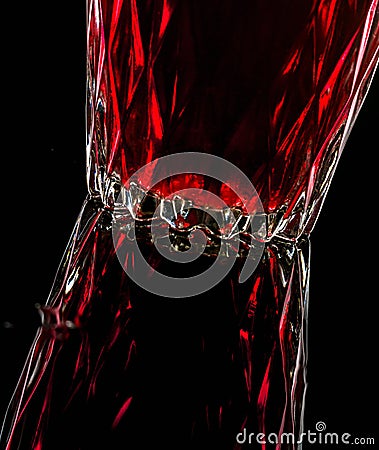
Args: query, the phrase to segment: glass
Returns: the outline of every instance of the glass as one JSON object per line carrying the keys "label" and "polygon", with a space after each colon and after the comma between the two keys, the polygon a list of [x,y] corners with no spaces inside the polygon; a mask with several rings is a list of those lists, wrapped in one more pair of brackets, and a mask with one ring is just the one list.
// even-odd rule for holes
{"label": "glass", "polygon": [[[219,2],[175,1],[140,2],[103,0],[88,2],[87,175],[89,192],[46,305],[41,307],[42,322],[6,418],[2,440],[11,448],[119,448],[134,448],[143,434],[145,442],[183,448],[217,447],[234,448],[239,431],[274,433],[292,432],[297,436],[302,430],[303,400],[306,383],[306,330],[309,272],[309,238],[344,145],[369,86],[378,57],[378,4],[371,1],[279,1],[273,8],[264,1]],[[115,223],[129,231],[130,222],[137,222],[136,235],[143,253],[154,268],[172,276],[190,276],[208,269],[220,247],[216,224],[202,214],[221,210],[211,196],[203,197],[206,204],[196,204],[196,198],[170,198],[175,191],[185,188],[206,189],[225,201],[238,222],[239,255],[231,272],[210,290],[188,299],[174,300],[152,294],[131,281],[120,264],[112,235]],[[132,187],[129,178],[142,167],[165,155],[195,151],[222,157],[240,168],[253,183],[263,206],[264,236],[261,228],[250,228],[246,205],[230,186],[240,179],[220,182],[198,173],[169,176],[159,185],[152,183],[153,174],[145,170]],[[164,202],[163,220],[170,224],[170,237],[175,249],[187,249],[189,231],[199,226],[208,236],[206,255],[185,267],[165,261],[151,242],[152,211]],[[244,284],[238,281],[246,257],[245,250],[258,244],[259,237],[265,244],[258,267]]]}

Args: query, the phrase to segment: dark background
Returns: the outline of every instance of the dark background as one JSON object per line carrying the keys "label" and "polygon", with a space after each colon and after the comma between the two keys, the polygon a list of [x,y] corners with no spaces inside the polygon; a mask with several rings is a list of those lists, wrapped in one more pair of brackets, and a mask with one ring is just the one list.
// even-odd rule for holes
{"label": "dark background", "polygon": [[[0,347],[1,375],[1,416],[24,362],[39,319],[33,304],[46,300],[57,268],[85,195],[85,9],[78,1],[74,8],[70,2],[32,3],[22,7],[16,3],[12,6],[3,7],[3,20],[11,25],[1,30],[2,68],[2,182],[2,218],[1,222],[2,252],[2,289],[0,315],[1,335]],[[348,432],[355,436],[373,436],[376,429],[377,404],[374,399],[376,394],[377,326],[376,322],[377,276],[376,210],[378,133],[379,73],[377,75],[345,149],[312,238],[312,253],[309,322],[309,348],[308,393],[306,407],[306,428],[313,430],[318,419],[326,422],[328,431]]]}

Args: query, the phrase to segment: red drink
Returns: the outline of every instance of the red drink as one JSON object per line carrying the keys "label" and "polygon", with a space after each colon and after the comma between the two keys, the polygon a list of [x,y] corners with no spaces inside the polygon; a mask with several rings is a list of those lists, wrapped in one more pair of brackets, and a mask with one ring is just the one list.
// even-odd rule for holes
{"label": "red drink", "polygon": [[[290,432],[296,441],[302,430],[303,399],[305,394],[306,338],[309,268],[309,237],[342,150],[365,95],[378,60],[378,2],[362,0],[277,1],[274,6],[265,0],[221,1],[180,0],[130,1],[93,0],[88,3],[88,194],[46,306],[41,309],[43,320],[7,415],[1,442],[6,449],[66,449],[121,448],[136,449],[157,445],[175,449],[200,448],[232,449],[250,445],[243,433],[275,434],[282,448],[296,448],[280,438]],[[180,301],[162,297],[134,283],[120,265],[118,251],[129,239],[136,242],[152,268],[172,277],[190,278],[210,268],[222,239],[209,215],[222,209],[212,195],[172,198],[172,194],[186,187],[211,192],[227,204],[238,222],[239,255],[230,273],[208,291]],[[173,175],[172,167],[158,167],[166,178],[156,184],[156,160],[169,154],[199,152],[222,157],[242,170],[255,187],[263,206],[261,211],[256,194],[248,201],[240,178],[217,180],[206,175],[207,171]],[[170,224],[170,240],[176,250],[187,250],[190,231],[199,228],[207,232],[206,254],[186,266],[165,260],[152,243],[151,226],[156,208],[161,206],[161,218]],[[245,283],[238,282],[247,252],[259,242],[265,246],[257,268]],[[137,271],[134,250],[123,255],[123,266]],[[112,225],[121,219],[124,234],[113,246]],[[265,227],[250,225],[252,210]],[[134,184],[130,177],[150,162]],[[259,445],[263,448],[276,448],[276,442]],[[129,235],[131,222],[135,222],[134,235]]]}

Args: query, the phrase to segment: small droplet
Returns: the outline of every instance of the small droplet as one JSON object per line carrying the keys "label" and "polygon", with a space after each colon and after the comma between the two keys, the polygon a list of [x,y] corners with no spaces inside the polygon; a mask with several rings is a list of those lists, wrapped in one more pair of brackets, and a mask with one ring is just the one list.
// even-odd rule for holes
{"label": "small droplet", "polygon": [[67,320],[65,323],[66,327],[70,329],[75,329],[76,327],[76,325],[71,320]]}

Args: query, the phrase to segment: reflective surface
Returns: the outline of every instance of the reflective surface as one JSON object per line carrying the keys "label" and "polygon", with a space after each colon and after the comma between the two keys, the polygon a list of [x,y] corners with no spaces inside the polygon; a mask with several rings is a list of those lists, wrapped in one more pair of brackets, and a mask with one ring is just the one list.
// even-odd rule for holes
{"label": "reflective surface", "polygon": [[[324,65],[324,80],[331,80],[333,72],[343,74],[344,83],[319,85],[317,103],[313,98],[309,112],[299,89],[300,100],[283,96],[283,104],[299,110],[306,119],[307,128],[296,114],[283,115],[274,128],[280,142],[293,143],[294,147],[277,145],[273,153],[266,152],[263,181],[250,170],[264,145],[253,145],[249,153],[233,148],[234,162],[249,172],[265,203],[267,213],[273,211],[273,226],[260,267],[245,286],[235,285],[236,275],[231,275],[209,295],[180,306],[139,292],[117,265],[109,234],[109,224],[113,215],[102,207],[109,203],[105,187],[110,173],[117,179],[123,180],[123,166],[112,171],[105,170],[103,150],[118,149],[116,144],[93,150],[93,145],[105,142],[101,133],[94,144],[90,133],[89,185],[94,199],[86,202],[49,301],[50,307],[43,308],[43,327],[39,333],[29,362],[30,372],[25,371],[5,428],[10,431],[12,418],[16,419],[12,445],[17,445],[23,420],[25,432],[21,448],[40,445],[44,448],[88,448],[100,442],[113,449],[129,444],[131,449],[144,436],[144,441],[194,447],[218,444],[219,448],[233,448],[236,433],[245,425],[252,432],[259,430],[277,432],[299,428],[304,384],[304,320],[307,308],[308,244],[306,236],[293,243],[287,240],[311,228],[349,128],[357,111],[376,56],[377,43],[367,40],[368,48],[360,46],[366,30],[363,9],[356,10],[354,2],[337,5],[331,1],[327,9],[324,3],[305,15],[307,25],[324,21],[331,37],[334,21],[342,26],[332,14],[348,14],[356,28],[337,36],[351,36],[351,47],[337,46],[343,53],[335,52],[334,65]],[[305,158],[303,150],[308,138],[315,142],[315,134],[309,131],[316,113],[325,121],[327,139],[323,139],[321,122],[317,122],[318,147]],[[135,12],[132,4],[111,9],[109,2],[101,7],[102,17],[115,17],[120,11]],[[142,146],[127,162],[148,154],[143,144],[160,142],[155,133],[146,135]],[[320,93],[334,88],[336,97],[325,110],[320,105]],[[169,271],[179,269],[168,266],[157,257],[155,264]],[[142,111],[154,111],[154,94],[147,97],[152,103]],[[246,156],[252,157],[251,167],[241,163]],[[349,50],[356,66],[352,71],[349,59]],[[131,131],[126,136],[133,142],[138,141]],[[292,76],[296,79],[297,67],[293,62]],[[89,114],[98,114],[89,102]],[[147,254],[155,254],[147,242]],[[78,436],[71,434],[66,430],[78,430]],[[276,84],[272,97],[281,90]],[[284,133],[286,121],[291,132]],[[89,124],[100,123],[91,117]],[[159,363],[154,363],[157,353],[160,357]],[[162,404],[169,405],[164,414]],[[114,138],[110,132],[107,143]],[[150,433],[143,434],[147,425]],[[277,185],[281,189],[268,189]]]}

